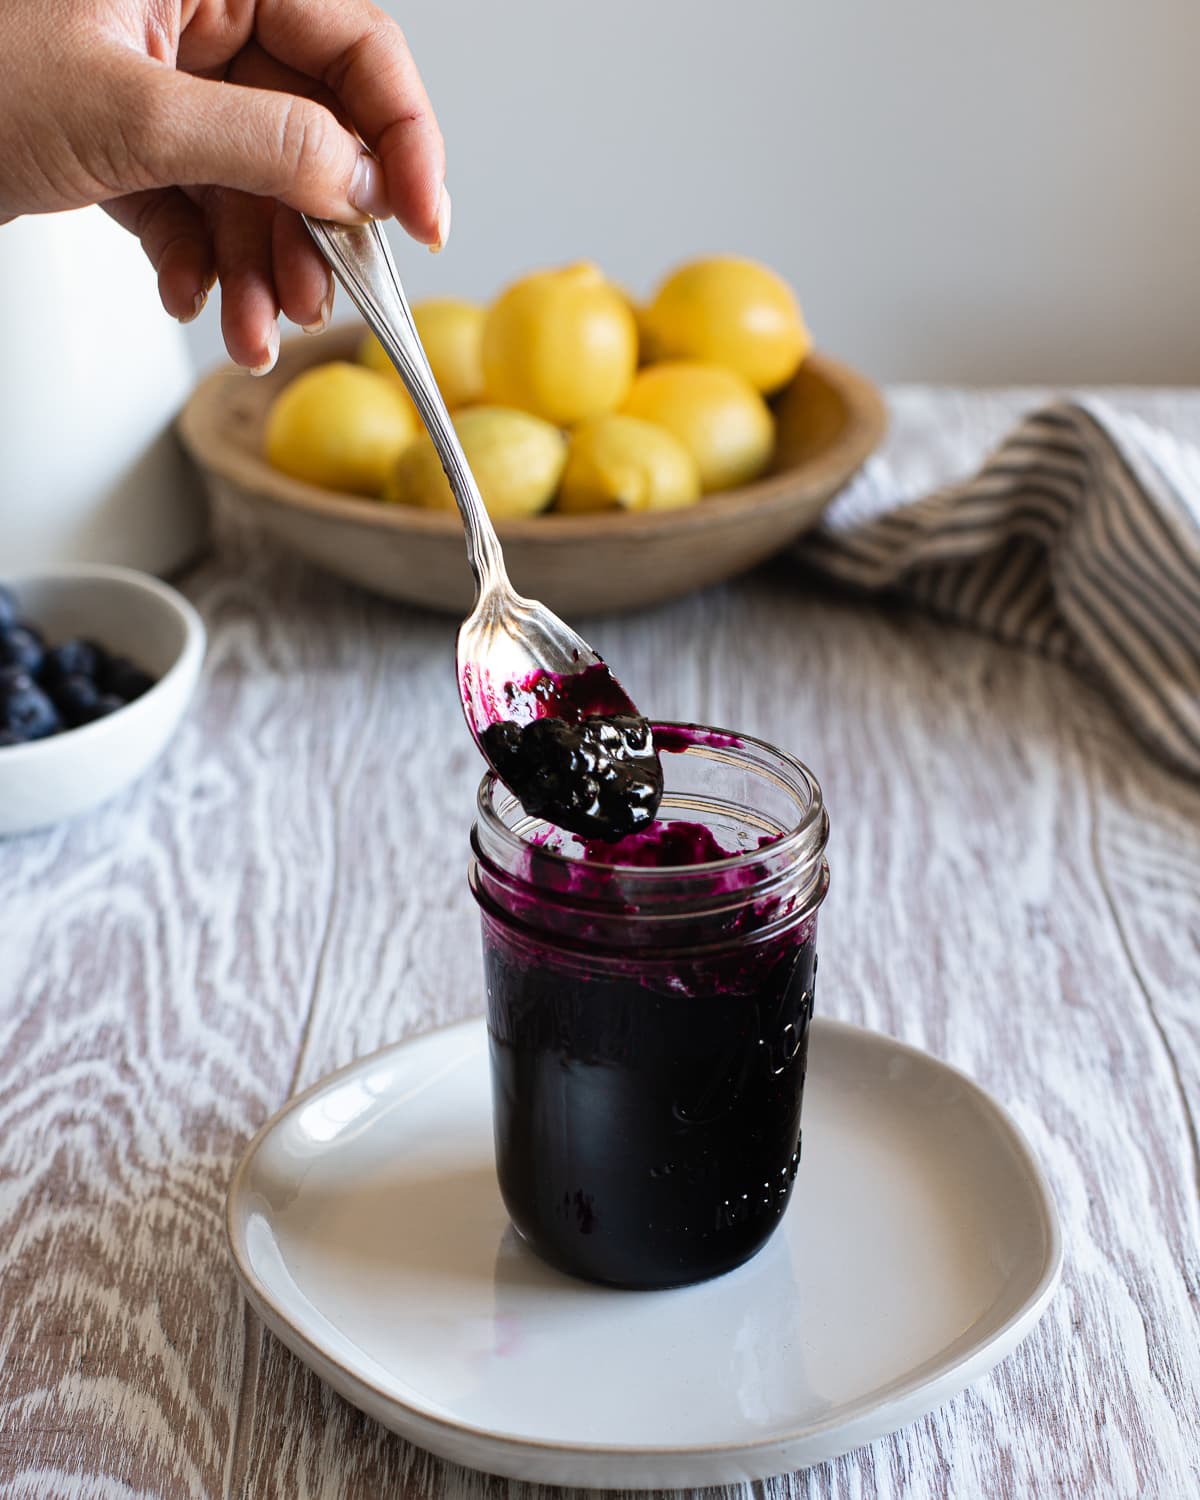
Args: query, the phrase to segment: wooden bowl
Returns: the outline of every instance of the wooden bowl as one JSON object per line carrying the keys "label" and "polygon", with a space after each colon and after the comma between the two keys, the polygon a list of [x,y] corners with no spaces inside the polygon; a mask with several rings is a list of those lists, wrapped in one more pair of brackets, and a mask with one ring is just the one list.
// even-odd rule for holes
{"label": "wooden bowl", "polygon": [[[655,603],[744,571],[784,547],[809,527],[880,442],[887,421],[881,394],[869,380],[827,356],[813,354],[775,401],[779,438],[772,471],[752,484],[706,497],[686,510],[644,514],[545,515],[496,523],[516,589],[566,616],[623,610]],[[312,364],[353,356],[362,329],[345,325],[319,338],[298,337],[285,343],[273,374],[257,381],[230,367],[202,379],[178,420],[183,442],[200,467],[214,496],[247,507],[266,530],[307,558],[369,589],[400,600],[463,615],[471,608],[474,592],[458,516],[322,490],[274,470],[261,454],[266,410],[283,385]]]}

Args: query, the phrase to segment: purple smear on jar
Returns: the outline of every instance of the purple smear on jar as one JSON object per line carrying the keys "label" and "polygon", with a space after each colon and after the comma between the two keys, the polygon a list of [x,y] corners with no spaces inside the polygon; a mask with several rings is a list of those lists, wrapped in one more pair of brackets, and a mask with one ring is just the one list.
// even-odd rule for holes
{"label": "purple smear on jar", "polygon": [[692,746],[704,746],[712,748],[740,748],[743,742],[736,736],[689,725],[664,726],[656,725],[654,729],[655,748],[660,752],[682,753]]}

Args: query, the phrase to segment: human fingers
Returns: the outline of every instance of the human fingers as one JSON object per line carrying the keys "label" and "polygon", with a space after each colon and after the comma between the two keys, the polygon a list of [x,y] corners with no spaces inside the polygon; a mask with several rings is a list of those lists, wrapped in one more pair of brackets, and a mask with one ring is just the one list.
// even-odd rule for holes
{"label": "human fingers", "polygon": [[348,222],[390,216],[392,210],[380,162],[321,103],[293,94],[195,77],[138,59],[129,64],[127,122],[123,135],[135,163],[140,186],[211,185],[262,198],[276,198],[307,214]]}
{"label": "human fingers", "polygon": [[334,282],[327,263],[317,250],[299,215],[283,206],[278,206],[273,220],[272,243],[273,279],[282,313],[309,333],[321,332],[330,321],[334,296]]}
{"label": "human fingers", "polygon": [[445,187],[445,155],[442,137],[420,75],[399,25],[368,0],[259,0],[254,30],[261,46],[282,63],[324,83],[339,97],[360,136],[372,148],[382,165],[389,206],[410,235],[438,249],[448,236],[450,209]]}
{"label": "human fingers", "polygon": [[257,375],[268,373],[277,359],[279,346],[278,297],[273,278],[272,235],[276,206],[271,200],[223,189],[207,194],[208,214],[213,233],[216,269],[221,288],[221,329],[230,358]]}
{"label": "human fingers", "polygon": [[[282,313],[309,332],[316,332],[328,324],[333,302],[333,276],[297,213],[280,205],[274,217],[272,244],[274,280]],[[230,82],[310,98],[341,116],[342,110],[335,96],[317,81],[274,59],[253,41],[244,46],[226,73]]]}
{"label": "human fingers", "polygon": [[198,205],[177,188],[163,188],[132,193],[104,202],[105,211],[120,225],[136,235],[157,273],[160,298],[167,312],[182,322],[189,322],[201,312],[213,282],[215,271],[213,244],[205,216]]}

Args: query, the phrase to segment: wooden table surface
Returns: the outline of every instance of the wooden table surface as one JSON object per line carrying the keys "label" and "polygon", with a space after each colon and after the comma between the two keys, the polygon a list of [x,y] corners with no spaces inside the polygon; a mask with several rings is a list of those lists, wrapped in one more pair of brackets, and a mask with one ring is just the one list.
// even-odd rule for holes
{"label": "wooden table surface", "polygon": [[[223,517],[214,554],[182,581],[212,633],[198,701],[161,763],[124,797],[72,825],[0,844],[0,1486],[3,1496],[529,1497],[533,1488],[467,1472],[410,1447],[334,1396],[246,1312],[223,1242],[222,1201],[235,1162],[254,1130],[296,1090],[378,1045],[482,1009],[476,916],[463,877],[478,759],[457,717],[450,622],[374,600],[288,557]],[[820,775],[831,812],[833,888],[822,917],[819,1011],[902,1036],[965,1069],[1007,1105],[1029,1136],[1058,1197],[1067,1242],[1064,1281],[1039,1329],[999,1369],[922,1422],[841,1459],[755,1487],[764,1497],[1187,1496],[1200,1492],[1200,790],[1150,759],[1096,692],[1062,668],[895,607],[845,598],[782,562],[755,576],[634,617],[580,622],[650,711],[743,729],[798,752]],[[887,456],[898,484],[912,488],[969,469],[1029,397],[900,391]],[[1200,395],[1141,394],[1135,406],[1200,440]]]}

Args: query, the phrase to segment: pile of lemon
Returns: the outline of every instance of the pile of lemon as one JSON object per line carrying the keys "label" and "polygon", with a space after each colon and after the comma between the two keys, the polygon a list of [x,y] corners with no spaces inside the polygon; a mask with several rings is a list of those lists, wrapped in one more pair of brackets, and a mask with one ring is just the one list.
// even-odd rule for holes
{"label": "pile of lemon", "polygon": [[[723,256],[695,260],[673,271],[640,309],[590,263],[537,272],[510,285],[488,309],[453,298],[415,304],[413,318],[487,507],[495,518],[529,516],[552,508],[561,513],[662,510],[693,504],[704,494],[747,483],[770,462],[775,440],[773,415],[765,399],[789,381],[810,349],[810,339],[791,288],[768,267],[743,258]],[[265,437],[266,457],[280,471],[325,487],[433,509],[455,508],[435,449],[381,346],[367,333],[356,363],[337,361],[312,367],[283,388],[269,411]]]}

